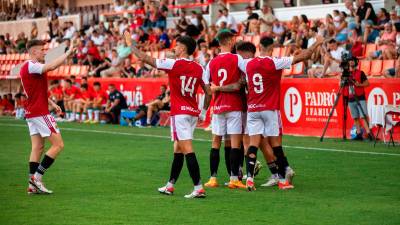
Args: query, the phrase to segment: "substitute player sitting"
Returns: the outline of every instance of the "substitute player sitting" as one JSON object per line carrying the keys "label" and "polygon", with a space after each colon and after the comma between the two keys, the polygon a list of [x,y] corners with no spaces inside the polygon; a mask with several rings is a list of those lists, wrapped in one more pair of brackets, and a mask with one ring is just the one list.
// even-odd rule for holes
{"label": "substitute player sitting", "polygon": [[[47,72],[55,69],[62,64],[73,51],[74,49],[72,40],[68,51],[51,62],[44,64],[44,57],[46,52],[44,48],[45,42],[38,40],[32,40],[27,43],[27,47],[30,59],[23,63],[20,71],[20,75],[23,88],[27,98],[25,114],[31,138],[32,148],[29,161],[29,181],[28,194],[37,193],[45,193],[49,194],[53,192],[47,189],[42,181],[42,177],[45,172],[52,164],[64,147],[64,143],[55,120],[50,114],[48,108],[48,104],[52,105],[60,114],[61,108],[48,98],[48,89]],[[51,145],[40,164],[39,162],[44,149],[46,137],[50,141]]]}
{"label": "substitute player sitting", "polygon": [[[132,47],[132,50],[135,55],[146,63],[158,69],[166,71],[168,75],[170,87],[171,113],[171,133],[174,144],[174,158],[172,164],[170,178],[166,185],[157,190],[161,193],[171,195],[174,191],[174,186],[182,169],[185,157],[188,170],[194,185],[194,190],[184,198],[203,198],[206,196],[200,178],[200,170],[196,156],[194,152],[192,142],[194,129],[195,129],[200,112],[196,98],[196,93],[200,85],[206,94],[204,105],[201,115],[203,117],[211,99],[210,91],[205,85],[203,79],[203,69],[201,65],[189,58],[194,52],[196,48],[196,43],[194,39],[188,36],[182,36],[177,38],[176,45],[174,49],[175,53],[177,59],[155,59],[142,52],[135,47]],[[130,36],[127,32],[126,37],[130,40]]]}

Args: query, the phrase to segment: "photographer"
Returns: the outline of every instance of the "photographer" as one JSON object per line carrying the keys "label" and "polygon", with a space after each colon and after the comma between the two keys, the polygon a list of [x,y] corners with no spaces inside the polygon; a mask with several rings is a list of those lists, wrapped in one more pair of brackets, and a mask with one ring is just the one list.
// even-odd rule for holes
{"label": "photographer", "polygon": [[369,128],[369,122],[368,124],[369,119],[367,113],[367,106],[364,88],[369,86],[369,82],[364,72],[357,68],[358,59],[356,57],[352,57],[349,61],[349,71],[348,84],[344,90],[344,96],[348,96],[348,105],[357,130],[357,135],[356,140],[363,140],[361,130],[360,119],[363,119],[363,124],[368,136],[368,137],[371,142],[374,138]]}

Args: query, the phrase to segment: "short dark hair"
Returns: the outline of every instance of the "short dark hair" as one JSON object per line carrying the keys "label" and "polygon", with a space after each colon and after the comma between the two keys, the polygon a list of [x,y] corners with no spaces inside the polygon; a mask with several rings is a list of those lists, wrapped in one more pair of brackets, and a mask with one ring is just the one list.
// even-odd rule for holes
{"label": "short dark hair", "polygon": [[83,88],[87,90],[88,88],[88,84],[85,83],[81,85],[81,88]]}
{"label": "short dark hair", "polygon": [[217,39],[220,44],[220,45],[224,45],[228,43],[228,41],[229,41],[234,38],[235,35],[232,33],[228,31],[224,31],[226,32],[222,32],[218,34]]}
{"label": "short dark hair", "polygon": [[273,44],[274,42],[274,40],[270,37],[264,36],[266,37],[262,37],[260,40],[260,44],[263,48],[267,48]]}
{"label": "short dark hair", "polygon": [[101,87],[101,86],[100,82],[97,82],[97,81],[93,83],[94,86],[98,86]]}
{"label": "short dark hair", "polygon": [[188,55],[192,55],[195,52],[196,48],[196,42],[192,37],[188,36],[179,36],[176,41],[186,46],[187,52]]}
{"label": "short dark hair", "polygon": [[46,42],[41,40],[35,40],[37,39],[28,41],[27,45],[26,46],[26,47],[28,50],[33,47],[38,46],[42,46],[46,44]]}
{"label": "short dark hair", "polygon": [[70,78],[72,79],[76,79],[76,76],[75,75],[71,75]]}
{"label": "short dark hair", "polygon": [[333,38],[329,40],[328,43],[329,44],[333,44],[337,43],[335,39],[334,40]]}
{"label": "short dark hair", "polygon": [[70,79],[66,79],[65,82],[68,82],[66,83],[72,84],[72,81]]}
{"label": "short dark hair", "polygon": [[240,41],[242,42],[238,42],[236,46],[236,51],[252,52],[250,53],[254,54],[256,53],[256,47],[253,43],[246,41]]}

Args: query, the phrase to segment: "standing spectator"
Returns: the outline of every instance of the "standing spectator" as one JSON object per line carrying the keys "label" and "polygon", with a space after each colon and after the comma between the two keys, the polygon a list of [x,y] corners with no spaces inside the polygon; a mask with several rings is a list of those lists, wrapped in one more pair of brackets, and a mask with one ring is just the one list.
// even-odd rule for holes
{"label": "standing spectator", "polygon": [[122,109],[124,109],[128,108],[125,97],[122,94],[122,93],[117,90],[114,84],[109,84],[108,88],[109,92],[109,96],[106,107],[105,112],[110,114],[109,115],[112,123],[114,124],[118,124],[120,115]]}
{"label": "standing spectator", "polygon": [[36,22],[32,22],[32,26],[30,38],[32,40],[37,38],[38,36],[38,29],[37,24]]}
{"label": "standing spectator", "polygon": [[260,31],[261,35],[271,35],[272,33],[272,28],[276,19],[275,15],[274,17],[274,12],[272,8],[269,6],[265,5],[262,10],[262,13],[260,19]]}
{"label": "standing spectator", "polygon": [[377,23],[377,17],[373,8],[372,4],[368,2],[365,1],[367,0],[358,0],[359,2],[359,6],[356,13],[358,21],[356,21],[360,24],[364,25],[366,23],[364,22],[371,21],[375,26]]}

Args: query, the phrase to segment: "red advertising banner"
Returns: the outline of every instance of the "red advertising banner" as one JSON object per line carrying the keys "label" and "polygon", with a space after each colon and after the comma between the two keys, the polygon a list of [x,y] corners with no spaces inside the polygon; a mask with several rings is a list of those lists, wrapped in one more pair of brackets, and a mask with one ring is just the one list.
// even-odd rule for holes
{"label": "red advertising banner", "polygon": [[[331,109],[335,100],[337,92],[339,88],[339,80],[335,79],[303,79],[289,78],[282,80],[281,87],[281,112],[283,124],[284,134],[308,136],[319,136],[321,135]],[[149,78],[137,79],[100,78],[98,79],[89,79],[89,85],[96,81],[101,82],[103,90],[107,90],[108,84],[113,83],[125,96],[129,105],[136,106],[150,101],[160,94],[160,85],[168,84],[168,79],[164,78],[148,79]],[[368,113],[370,117],[370,121],[374,123],[378,121],[377,117],[383,117],[379,113],[384,105],[400,105],[400,79],[370,79],[370,85],[366,90],[366,94],[368,105]],[[342,99],[340,99],[327,130],[326,137],[342,137],[343,113],[343,104]],[[353,125],[353,121],[348,111],[347,126],[347,135],[349,138],[349,131]],[[204,96],[202,92],[197,93],[199,107],[202,107]],[[400,138],[399,132],[395,132],[396,138]]]}

